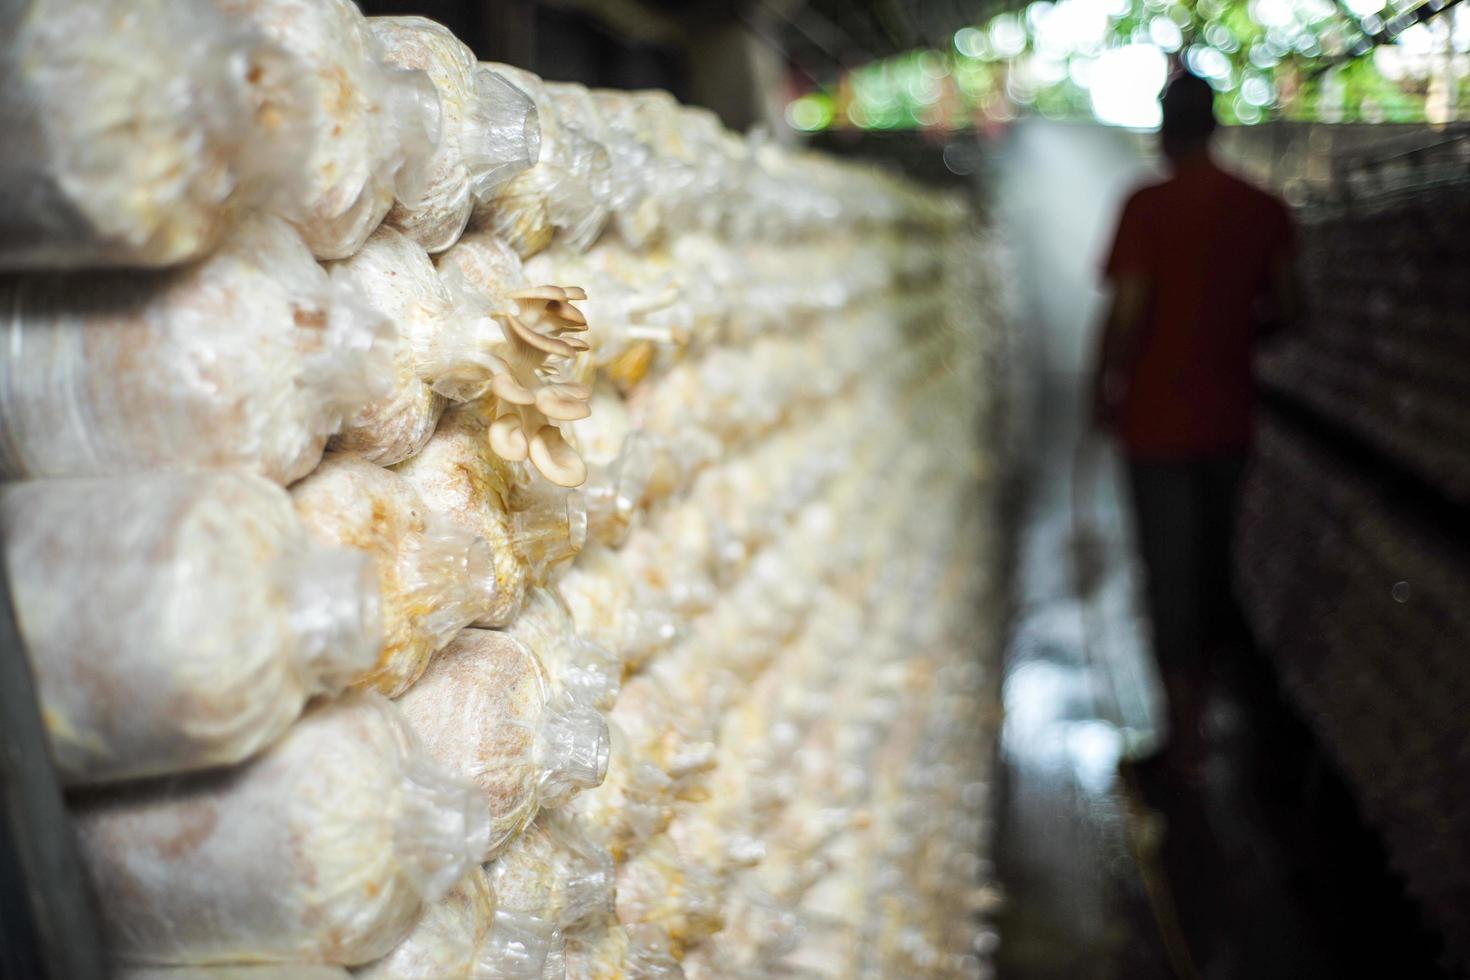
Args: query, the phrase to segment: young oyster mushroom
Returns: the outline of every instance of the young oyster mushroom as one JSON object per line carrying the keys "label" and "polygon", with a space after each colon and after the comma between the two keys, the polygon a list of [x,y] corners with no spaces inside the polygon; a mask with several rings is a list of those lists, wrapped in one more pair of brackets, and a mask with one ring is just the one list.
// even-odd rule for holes
{"label": "young oyster mushroom", "polygon": [[573,303],[588,298],[581,287],[549,285],[526,286],[519,258],[498,238],[482,232],[469,234],[441,257],[438,269],[466,311],[494,318],[501,328],[503,343],[493,344],[487,359],[491,376],[488,393],[494,400],[493,418],[487,435],[496,454],[509,461],[527,460],[550,481],[562,487],[577,487],[585,481],[588,469],[577,451],[564,437],[559,424],[588,417],[591,388],[567,377],[567,362],[590,350],[590,345],[577,335],[588,328],[586,317]]}
{"label": "young oyster mushroom", "polygon": [[519,309],[501,320],[508,344],[504,371],[496,372],[491,389],[499,401],[497,417],[488,430],[492,446],[499,455],[512,461],[528,458],[545,477],[560,486],[576,487],[586,480],[586,465],[553,422],[574,421],[590,415],[587,403],[592,391],[584,384],[562,380],[544,367],[549,358],[569,359],[591,348],[583,339],[565,334],[587,330],[586,319],[571,301],[586,299],[586,293],[579,288],[547,285],[514,291],[511,296]]}

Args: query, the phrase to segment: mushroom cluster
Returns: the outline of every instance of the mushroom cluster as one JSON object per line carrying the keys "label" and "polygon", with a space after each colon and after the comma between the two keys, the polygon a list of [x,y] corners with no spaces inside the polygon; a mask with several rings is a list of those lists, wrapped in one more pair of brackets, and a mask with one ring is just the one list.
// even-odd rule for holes
{"label": "mushroom cluster", "polygon": [[563,487],[576,487],[586,480],[586,465],[555,423],[587,418],[591,388],[564,375],[566,362],[591,348],[589,344],[575,334],[587,330],[587,320],[572,302],[586,299],[586,293],[579,288],[545,285],[516,290],[510,294],[517,310],[500,318],[506,344],[495,360],[491,391],[496,400],[495,416],[488,433],[494,452],[511,462],[528,459],[549,480]]}
{"label": "mushroom cluster", "polygon": [[499,337],[487,343],[481,359],[490,379],[472,398],[489,420],[489,440],[495,453],[510,462],[528,461],[549,480],[563,487],[578,487],[586,478],[586,467],[578,452],[561,431],[561,424],[588,417],[591,388],[579,375],[590,367],[590,345],[579,335],[588,329],[587,317],[575,304],[588,298],[582,287],[529,283],[520,257],[503,239],[484,229],[474,229],[438,258],[438,270],[463,317],[495,321]]}

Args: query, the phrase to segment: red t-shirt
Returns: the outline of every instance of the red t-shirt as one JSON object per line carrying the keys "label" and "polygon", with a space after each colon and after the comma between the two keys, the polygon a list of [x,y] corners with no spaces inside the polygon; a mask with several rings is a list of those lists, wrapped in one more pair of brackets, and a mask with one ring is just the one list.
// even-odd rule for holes
{"label": "red t-shirt", "polygon": [[1110,280],[1137,274],[1147,280],[1147,300],[1140,351],[1121,410],[1120,436],[1126,453],[1136,457],[1166,459],[1202,457],[1242,452],[1251,441],[1256,394],[1253,367],[1259,301],[1268,288],[1272,265],[1295,244],[1292,217],[1284,202],[1203,160],[1183,166],[1170,180],[1135,191],[1124,206],[1103,274]]}

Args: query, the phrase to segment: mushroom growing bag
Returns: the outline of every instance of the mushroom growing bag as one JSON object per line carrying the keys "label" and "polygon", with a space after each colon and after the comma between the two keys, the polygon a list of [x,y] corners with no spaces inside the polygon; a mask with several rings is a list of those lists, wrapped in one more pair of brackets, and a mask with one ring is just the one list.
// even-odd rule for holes
{"label": "mushroom growing bag", "polygon": [[5,152],[0,157],[0,268],[165,265],[198,258],[212,248],[246,205],[288,202],[305,148],[310,146],[309,114],[297,65],[280,49],[193,0],[19,0],[0,19],[0,127],[6,134]]}
{"label": "mushroom growing bag", "polygon": [[604,710],[612,706],[621,684],[623,664],[616,655],[580,633],[570,608],[556,590],[541,587],[530,591],[524,611],[506,631],[527,645],[547,671],[551,682],[582,702]]}
{"label": "mushroom growing bag", "polygon": [[552,923],[533,915],[498,907],[470,975],[473,980],[565,980],[565,939]]}
{"label": "mushroom growing bag", "polygon": [[387,466],[414,455],[430,437],[449,399],[467,385],[473,390],[487,386],[491,371],[482,336],[486,322],[458,316],[451,298],[423,248],[393,229],[381,226],[356,255],[332,266],[332,279],[383,316],[391,326],[392,369],[385,392],[348,419],[330,443],[332,449],[357,451],[370,461]]}
{"label": "mushroom growing bag", "polygon": [[540,134],[536,108],[525,94],[487,68],[478,65],[471,50],[442,25],[421,17],[372,17],[367,20],[381,46],[386,62],[398,68],[424,70],[438,94],[440,140],[426,163],[426,182],[417,203],[396,202],[386,222],[432,253],[444,250],[456,241],[464,229],[476,200],[490,195],[515,176],[534,165],[539,156]]}
{"label": "mushroom growing bag", "polygon": [[358,7],[349,0],[214,0],[215,6],[244,26],[254,27],[292,54],[302,66],[303,83],[314,108],[310,149],[304,168],[301,209],[290,214],[315,256],[324,259],[344,258],[356,252],[389,212],[395,198],[416,201],[424,188],[426,159],[438,139],[438,98],[431,83],[422,73],[389,69],[381,60],[379,46]]}
{"label": "mushroom growing bag", "polygon": [[619,867],[617,884],[618,900],[617,914],[624,927],[633,932],[651,929],[668,938],[670,947],[680,953],[723,928],[723,881],[701,865],[684,859],[666,835],[652,839],[643,851]]}
{"label": "mushroom growing bag", "polygon": [[527,589],[528,568],[513,549],[514,523],[507,501],[516,478],[511,465],[489,450],[487,423],[472,406],[457,406],[445,414],[438,428],[420,453],[398,465],[394,470],[415,489],[429,510],[466,534],[473,534],[487,542],[494,556],[496,587],[492,605],[473,624],[490,628],[509,624],[519,612]]}
{"label": "mushroom growing bag", "polygon": [[497,901],[489,876],[482,867],[475,867],[443,899],[426,906],[417,924],[387,956],[353,971],[360,980],[471,980],[479,952],[493,924]]}
{"label": "mushroom growing bag", "polygon": [[305,475],[318,463],[329,433],[373,396],[373,379],[384,377],[386,326],[380,317],[337,292],[292,228],[280,219],[260,215],[243,223],[214,256],[192,266],[155,274],[125,273],[14,278],[0,285],[6,358],[0,359],[0,470],[7,476],[84,476],[162,468],[243,467],[285,484]]}
{"label": "mushroom growing bag", "polygon": [[484,403],[457,406],[447,413],[433,436],[418,455],[397,466],[395,471],[416,488],[428,508],[462,531],[479,536],[489,543],[496,562],[497,592],[493,606],[474,623],[488,628],[509,625],[519,612],[528,586],[544,582],[549,570],[575,556],[585,541],[587,515],[583,498],[530,473],[524,465],[510,464],[493,451],[489,441],[490,421],[483,416]]}
{"label": "mushroom growing bag", "polygon": [[526,913],[500,908],[488,871],[478,866],[445,898],[426,908],[417,925],[386,957],[352,971],[361,980],[542,980],[550,966],[548,955],[558,935],[551,923]]}
{"label": "mushroom growing bag", "polygon": [[443,773],[429,761],[395,707],[378,696],[364,693],[317,706],[264,755],[240,767],[184,780],[161,781],[82,801],[74,810],[76,829],[102,913],[103,930],[112,953],[123,962],[154,964],[269,962],[365,963],[386,954],[412,926],[424,901],[437,901],[471,868],[485,845],[487,825],[474,788]]}
{"label": "mushroom growing bag", "polygon": [[503,237],[523,258],[542,250],[556,234],[572,248],[584,249],[597,239],[609,217],[608,202],[611,197],[611,162],[607,150],[589,133],[559,116],[543,81],[531,73],[506,65],[495,64],[488,66],[528,96],[536,107],[541,131],[540,154],[534,166],[512,179],[479,208],[477,221]]}
{"label": "mushroom growing bag", "polygon": [[266,746],[287,729],[311,696],[340,691],[350,679],[372,666],[380,640],[377,584],[368,558],[358,552],[321,546],[308,539],[284,490],[259,477],[232,472],[14,483],[0,488],[0,525],[19,627],[32,664],[53,752],[65,782],[74,784],[150,776],[237,762]]}
{"label": "mushroom growing bag", "polygon": [[501,906],[530,913],[555,924],[563,933],[597,922],[614,912],[614,868],[611,854],[590,840],[577,818],[560,809],[544,812],[487,867]]}
{"label": "mushroom growing bag", "polygon": [[635,578],[634,570],[618,553],[598,544],[584,550],[578,560],[558,580],[556,590],[564,602],[581,636],[600,649],[610,652],[619,665],[619,675],[626,670],[636,669],[675,640],[680,629],[675,619],[661,604],[661,596]]}
{"label": "mushroom growing bag", "polygon": [[466,630],[433,662],[420,680],[398,702],[434,759],[447,770],[473,781],[480,789],[492,828],[486,859],[498,852],[533,819],[544,800],[564,798],[574,789],[599,784],[607,772],[608,750],[607,725],[595,711],[570,699],[551,696],[544,670],[534,656],[517,640],[497,631]]}
{"label": "mushroom growing bag", "polygon": [[248,966],[139,967],[121,970],[117,980],[350,980],[351,976],[344,968],[332,965],[292,963]]}
{"label": "mushroom growing bag", "polygon": [[459,530],[430,514],[411,485],[398,475],[350,453],[330,455],[312,475],[291,488],[296,510],[311,534],[323,542],[359,549],[371,555],[381,593],[384,640],[375,665],[354,680],[391,696],[401,693],[419,677],[430,658],[462,629],[494,606],[495,589],[494,560],[484,540]]}

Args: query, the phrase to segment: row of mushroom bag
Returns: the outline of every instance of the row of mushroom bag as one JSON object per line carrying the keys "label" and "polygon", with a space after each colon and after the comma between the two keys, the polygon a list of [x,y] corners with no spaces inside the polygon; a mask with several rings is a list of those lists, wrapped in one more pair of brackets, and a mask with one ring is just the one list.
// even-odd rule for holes
{"label": "row of mushroom bag", "polygon": [[681,233],[708,232],[737,243],[779,241],[946,220],[950,204],[891,177],[736,136],[706,110],[682,106],[666,93],[601,91],[543,80],[511,66],[482,63],[443,26],[420,17],[363,17],[351,0],[17,0],[5,13],[6,43],[0,54],[0,112],[14,137],[0,168],[0,268],[164,267],[204,257],[251,211],[270,211],[291,220],[318,259],[347,259],[384,222],[434,254],[451,246],[469,223],[491,228],[525,257],[553,242],[584,249],[608,229],[640,251]]}
{"label": "row of mushroom bag", "polygon": [[1005,333],[966,257],[984,254],[963,202],[876,171],[736,134],[663,92],[594,91],[481,61],[443,26],[419,17],[365,17],[350,0],[20,0],[0,16],[0,115],[15,138],[0,159],[0,296],[8,310],[0,377],[0,524],[11,597],[111,959],[129,980],[412,980],[817,975],[979,976],[984,972],[989,901],[983,809],[999,605],[990,523],[995,368]]}

